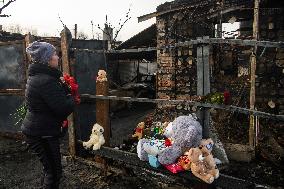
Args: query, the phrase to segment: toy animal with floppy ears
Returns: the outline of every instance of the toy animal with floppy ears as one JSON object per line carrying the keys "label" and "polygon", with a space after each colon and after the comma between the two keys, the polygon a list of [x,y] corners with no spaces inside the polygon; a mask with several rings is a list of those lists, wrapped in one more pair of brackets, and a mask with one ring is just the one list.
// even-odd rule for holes
{"label": "toy animal with floppy ears", "polygon": [[209,138],[210,139],[203,139],[200,144],[199,147],[199,149],[201,149],[204,160],[203,160],[206,164],[207,170],[208,168],[208,172],[213,175],[216,180],[219,176],[219,170],[218,170],[213,156],[211,152],[212,152],[213,146],[214,144],[213,140]]}
{"label": "toy animal with floppy ears", "polygon": [[103,127],[96,123],[93,127],[92,129],[92,133],[91,133],[89,141],[85,142],[83,142],[83,144],[84,148],[88,149],[92,147],[93,146],[92,150],[96,150],[100,149],[100,148],[105,142],[104,136],[103,135],[104,131]]}
{"label": "toy animal with floppy ears", "polygon": [[176,162],[180,156],[182,156],[186,150],[193,147],[197,147],[199,145],[202,138],[202,127],[195,116],[194,115],[191,115],[187,116],[180,116],[175,119],[172,123],[167,126],[170,127],[165,129],[165,134],[166,136],[171,138],[173,142],[173,144],[160,153],[158,159],[161,164],[166,165],[172,164]]}
{"label": "toy animal with floppy ears", "polygon": [[143,131],[145,127],[145,123],[144,122],[140,122],[137,126],[135,130],[135,132],[132,136],[133,138],[138,137],[138,141],[139,140],[143,137]]}
{"label": "toy animal with floppy ears", "polygon": [[107,75],[105,71],[103,70],[99,70],[98,75],[96,80],[99,82],[107,81]]}
{"label": "toy animal with floppy ears", "polygon": [[184,153],[187,155],[191,162],[191,167],[190,167],[193,174],[194,175],[205,182],[209,184],[211,184],[214,180],[214,176],[211,171],[207,167],[206,161],[205,163],[204,158],[202,155],[202,153],[201,149],[197,148],[191,148],[188,152]]}

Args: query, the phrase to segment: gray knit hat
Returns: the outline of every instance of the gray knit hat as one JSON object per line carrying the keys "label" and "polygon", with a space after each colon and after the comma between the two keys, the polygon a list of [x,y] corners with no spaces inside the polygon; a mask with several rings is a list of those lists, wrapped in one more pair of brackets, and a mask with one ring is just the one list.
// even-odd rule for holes
{"label": "gray knit hat", "polygon": [[48,64],[49,61],[53,55],[53,54],[56,50],[56,48],[52,45],[48,43],[44,42],[39,42],[35,41],[26,48],[26,52],[30,55],[33,61],[43,64]]}

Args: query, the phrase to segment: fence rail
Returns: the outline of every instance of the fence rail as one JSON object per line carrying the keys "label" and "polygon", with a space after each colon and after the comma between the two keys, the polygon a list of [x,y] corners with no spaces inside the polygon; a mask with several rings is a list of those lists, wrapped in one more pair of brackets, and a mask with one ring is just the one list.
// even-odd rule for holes
{"label": "fence rail", "polygon": [[218,109],[234,112],[238,112],[243,114],[252,115],[264,118],[276,120],[280,120],[284,121],[284,115],[277,115],[259,111],[230,105],[224,105],[205,103],[187,100],[175,100],[159,99],[139,98],[126,97],[108,96],[96,95],[86,94],[82,94],[81,97],[83,102],[86,101],[91,102],[95,102],[96,99],[101,100],[113,100],[120,101],[135,102],[139,102],[161,104],[169,104],[174,105],[183,104],[200,107]]}

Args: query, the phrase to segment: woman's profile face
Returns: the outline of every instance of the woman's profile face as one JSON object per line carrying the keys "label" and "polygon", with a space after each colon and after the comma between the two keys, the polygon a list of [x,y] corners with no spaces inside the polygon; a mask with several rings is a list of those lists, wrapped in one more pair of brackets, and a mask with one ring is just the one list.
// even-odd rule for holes
{"label": "woman's profile face", "polygon": [[56,53],[55,51],[49,62],[49,66],[54,68],[58,68],[58,62],[59,58]]}

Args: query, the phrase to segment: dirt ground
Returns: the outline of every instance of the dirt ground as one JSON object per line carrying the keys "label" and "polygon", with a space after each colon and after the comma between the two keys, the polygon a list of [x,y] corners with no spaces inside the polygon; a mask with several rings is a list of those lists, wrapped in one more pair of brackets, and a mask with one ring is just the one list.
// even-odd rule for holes
{"label": "dirt ground", "polygon": [[[17,141],[1,137],[0,142],[0,189],[29,189],[40,188],[41,165],[36,156],[27,150],[23,141]],[[108,172],[106,176],[102,175],[100,170],[94,166],[82,163],[75,160],[70,162],[63,156],[62,160],[63,170],[63,177],[61,183],[60,188],[77,189],[86,189],[90,188],[103,189],[120,189],[128,188],[126,189],[137,188],[149,188],[153,189],[158,188],[169,188],[157,183],[145,182],[145,181],[132,175],[127,175],[115,172]],[[180,188],[182,187],[175,186],[172,188]]]}

